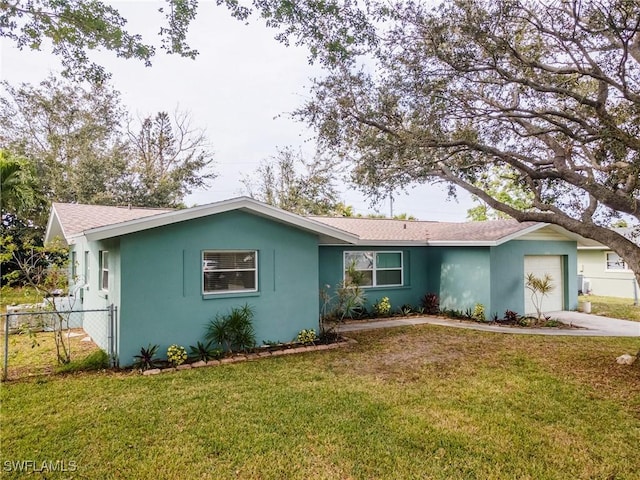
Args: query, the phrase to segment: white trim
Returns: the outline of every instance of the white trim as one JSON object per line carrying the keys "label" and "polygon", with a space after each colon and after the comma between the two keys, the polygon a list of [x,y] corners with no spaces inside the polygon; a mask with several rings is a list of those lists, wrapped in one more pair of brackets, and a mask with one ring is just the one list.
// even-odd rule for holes
{"label": "white trim", "polygon": [[[372,273],[372,285],[360,285],[361,288],[375,288],[398,287],[404,287],[404,252],[400,250],[366,250],[343,250],[343,281],[346,281],[346,272],[347,268],[346,261],[347,254],[351,254],[367,252],[371,252],[373,255],[373,264],[371,270],[357,270],[362,272],[371,271]],[[400,267],[388,268],[377,268],[377,255],[386,253],[392,254],[400,254]],[[379,285],[377,282],[377,271],[396,271],[400,269],[400,276],[401,284],[387,284]]]}
{"label": "white trim", "polygon": [[479,246],[488,247],[497,246],[505,242],[497,241],[468,241],[460,240],[462,241],[454,240],[449,240],[445,241],[436,241],[428,242],[427,245],[432,246]]}
{"label": "white trim", "polygon": [[90,264],[91,254],[90,250],[84,250],[83,253],[83,263],[84,261],[83,270],[84,282],[88,290],[90,287],[91,271]]}
{"label": "white trim", "polygon": [[300,216],[246,197],[240,197],[197,207],[163,213],[151,216],[87,230],[79,234],[71,236],[67,239],[84,236],[89,241],[103,240],[140,231],[226,212],[237,210],[243,210],[321,235],[352,244],[358,240],[357,236],[342,230],[329,226],[317,221]]}
{"label": "white trim", "polygon": [[[239,293],[259,292],[259,278],[258,274],[259,266],[259,253],[257,249],[235,249],[231,250],[225,249],[206,249],[201,251],[201,265],[200,269],[201,279],[201,287],[202,295],[225,295]],[[253,271],[255,288],[251,289],[233,289],[210,291],[206,291],[205,288],[204,274],[208,272],[238,272],[241,271]],[[252,269],[227,269],[205,270],[204,265],[205,260],[204,257],[206,253],[253,253],[255,257],[255,267]]]}
{"label": "white trim", "polygon": [[67,235],[65,234],[64,227],[61,223],[55,207],[55,203],[53,203],[51,207],[50,213],[45,232],[44,243],[45,245],[51,242],[58,236],[58,232],[53,230],[57,227],[62,238],[68,241]]}

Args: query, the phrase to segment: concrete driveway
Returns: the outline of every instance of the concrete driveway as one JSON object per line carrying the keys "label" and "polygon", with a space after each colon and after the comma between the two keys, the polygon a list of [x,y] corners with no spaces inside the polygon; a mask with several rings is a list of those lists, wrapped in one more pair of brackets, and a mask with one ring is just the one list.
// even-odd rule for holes
{"label": "concrete driveway", "polygon": [[427,316],[421,317],[411,317],[394,319],[350,322],[337,326],[339,332],[351,332],[383,328],[427,324],[484,331],[503,333],[568,336],[605,336],[640,337],[640,322],[635,322],[570,311],[550,312],[546,314],[565,323],[580,327],[580,329],[532,328],[509,327],[444,318]]}
{"label": "concrete driveway", "polygon": [[592,334],[599,336],[620,336],[633,337],[640,336],[640,322],[636,322],[611,318],[573,311],[550,312],[548,315],[565,323],[570,324],[584,328]]}

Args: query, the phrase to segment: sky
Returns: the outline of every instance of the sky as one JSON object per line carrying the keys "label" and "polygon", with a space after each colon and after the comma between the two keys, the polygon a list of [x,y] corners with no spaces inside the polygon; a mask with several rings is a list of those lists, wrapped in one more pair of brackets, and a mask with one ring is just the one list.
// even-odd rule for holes
{"label": "sky", "polygon": [[[289,146],[301,151],[309,158],[313,152],[313,132],[300,123],[290,118],[290,113],[302,105],[308,96],[312,78],[322,76],[322,68],[309,64],[306,51],[303,47],[285,46],[274,39],[275,30],[269,29],[257,19],[251,19],[248,25],[232,18],[226,9],[215,5],[215,1],[205,0],[200,2],[198,16],[189,29],[188,44],[200,52],[195,60],[165,54],[158,48],[151,68],[136,60],[119,59],[109,52],[99,52],[90,56],[112,73],[111,83],[121,94],[123,103],[133,115],[141,116],[179,109],[190,112],[193,127],[204,129],[214,154],[214,171],[219,175],[206,190],[195,191],[184,200],[187,205],[210,203],[243,194],[241,178],[254,172],[261,161],[276,155],[277,149]],[[459,192],[458,201],[448,200],[445,187],[419,185],[405,193],[394,193],[393,214],[408,213],[422,220],[464,221],[467,209],[473,205],[466,192]],[[55,73],[61,70],[59,59],[47,51],[18,50],[13,43],[3,38],[0,42],[0,78],[14,85],[25,82],[36,85],[51,72]],[[145,42],[157,43],[157,33],[164,18],[157,11],[163,2],[145,0],[141,1],[117,1],[111,2],[128,21],[128,31],[142,34]],[[358,213],[377,212],[390,215],[389,201],[375,206],[352,186],[337,177],[342,199]]]}

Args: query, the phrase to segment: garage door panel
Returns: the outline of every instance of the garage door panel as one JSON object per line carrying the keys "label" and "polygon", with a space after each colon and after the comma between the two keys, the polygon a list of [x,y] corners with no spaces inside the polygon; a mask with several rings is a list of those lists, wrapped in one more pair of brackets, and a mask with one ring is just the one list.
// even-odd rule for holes
{"label": "garage door panel", "polygon": [[[526,276],[531,273],[537,277],[544,277],[545,273],[551,275],[553,284],[555,288],[542,300],[542,308],[543,312],[549,312],[563,310],[564,306],[564,285],[562,261],[562,256],[547,255],[542,256],[525,256],[524,261],[525,283],[526,285]],[[525,314],[536,314],[536,309],[531,296],[531,291],[524,286],[525,304]]]}

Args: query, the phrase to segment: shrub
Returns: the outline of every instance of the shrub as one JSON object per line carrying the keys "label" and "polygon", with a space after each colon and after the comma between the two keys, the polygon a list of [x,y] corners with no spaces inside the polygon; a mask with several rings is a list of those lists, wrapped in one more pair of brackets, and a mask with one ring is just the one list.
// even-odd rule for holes
{"label": "shrub", "polygon": [[486,320],[485,313],[485,308],[483,304],[477,303],[474,307],[472,318],[477,321],[483,322]]}
{"label": "shrub", "polygon": [[313,329],[304,329],[299,332],[297,336],[296,341],[302,343],[313,343],[317,339],[317,335],[315,330]]}
{"label": "shrub", "polygon": [[168,348],[167,353],[167,359],[174,367],[183,364],[187,359],[187,353],[184,347],[174,344]]}
{"label": "shrub", "polygon": [[337,342],[340,338],[339,333],[333,328],[323,328],[320,332],[318,339],[319,342],[325,344],[329,344]]}
{"label": "shrub", "polygon": [[140,350],[140,354],[134,356],[135,361],[134,363],[134,367],[143,370],[151,369],[157,367],[157,362],[154,358],[158,348],[158,345],[153,345],[149,344],[147,348],[142,347]]}
{"label": "shrub", "polygon": [[352,318],[360,318],[365,311],[364,306],[366,300],[366,295],[363,289],[356,285],[351,286],[345,285],[341,285],[337,291],[337,304],[335,310],[335,315],[340,321],[344,321],[345,317]]}
{"label": "shrub", "polygon": [[196,346],[189,346],[191,357],[192,359],[206,362],[215,359],[220,358],[222,354],[222,350],[213,347],[213,343],[214,342],[210,341],[205,344],[199,341],[198,341]]}
{"label": "shrub", "polygon": [[331,286],[327,283],[320,291],[320,297],[322,305],[320,319],[321,327],[324,322],[331,321],[343,322],[347,318],[362,318],[368,314],[365,307],[366,297],[365,291],[360,287],[363,273],[355,270],[355,265],[353,264],[348,267],[345,280],[337,284],[335,290],[335,295],[331,295],[330,290]]}
{"label": "shrub", "polygon": [[422,297],[421,302],[422,307],[425,313],[429,315],[434,315],[440,313],[439,298],[437,294],[433,293],[427,293]]}
{"label": "shrub", "polygon": [[403,304],[399,309],[399,313],[404,316],[409,316],[412,312],[413,314],[414,310],[413,307],[409,304]]}
{"label": "shrub", "polygon": [[466,313],[460,310],[452,309],[446,309],[442,311],[442,314],[447,317],[455,319],[460,319],[469,318],[467,317],[471,315],[471,310],[469,309],[468,308]]}
{"label": "shrub", "polygon": [[504,320],[510,323],[514,323],[514,324],[518,322],[518,314],[515,312],[510,310],[506,310],[504,314]]}
{"label": "shrub", "polygon": [[254,311],[247,303],[243,307],[231,309],[230,313],[226,315],[216,314],[215,318],[208,323],[205,339],[212,341],[221,346],[229,352],[241,350],[245,351],[255,346],[256,342],[253,324]]}
{"label": "shrub", "polygon": [[391,304],[388,297],[383,297],[379,302],[374,303],[374,311],[377,316],[388,316],[391,311]]}

